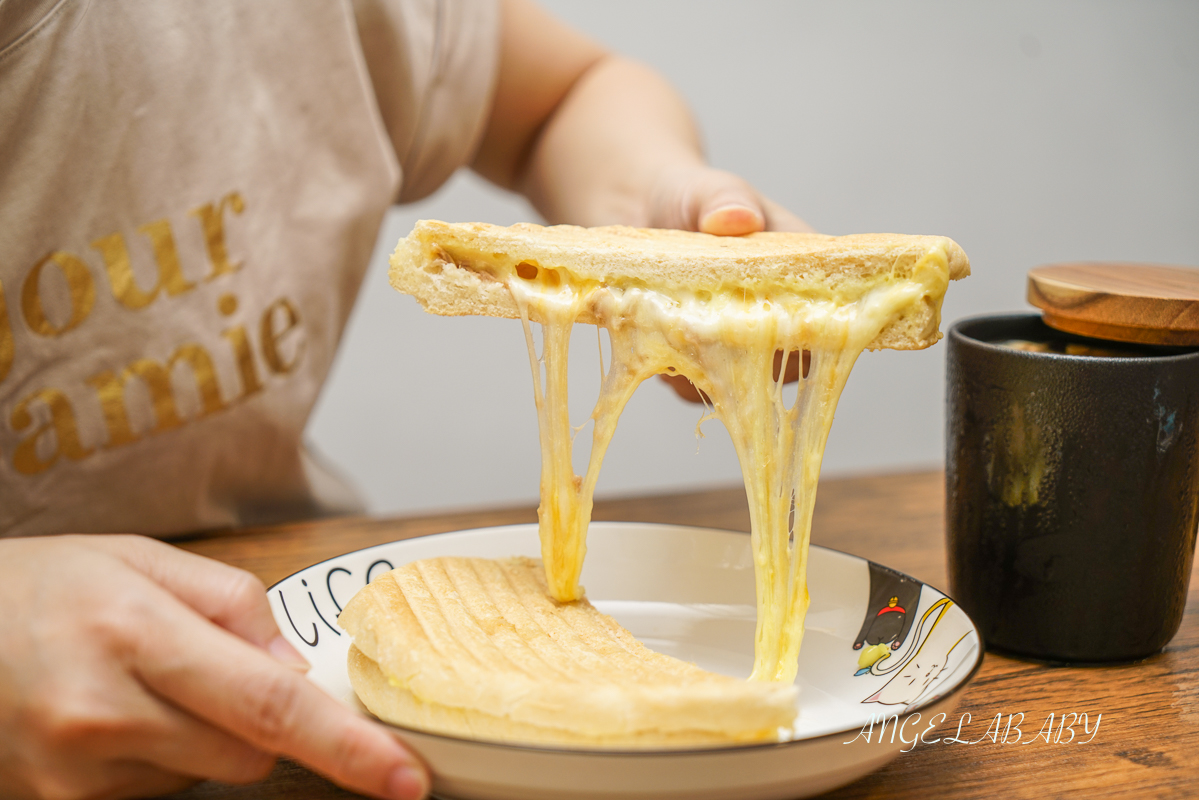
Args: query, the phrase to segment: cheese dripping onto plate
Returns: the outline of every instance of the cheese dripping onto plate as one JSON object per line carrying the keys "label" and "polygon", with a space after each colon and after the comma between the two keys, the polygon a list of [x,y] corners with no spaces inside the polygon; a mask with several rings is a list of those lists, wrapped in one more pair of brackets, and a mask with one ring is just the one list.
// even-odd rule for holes
{"label": "cheese dripping onto plate", "polygon": [[[594,491],[604,456],[626,403],[642,380],[660,373],[685,375],[711,399],[713,414],[725,424],[739,457],[749,503],[758,608],[752,679],[791,682],[795,677],[809,599],[806,583],[807,552],[818,476],[837,401],[856,358],[898,314],[922,296],[943,296],[948,280],[945,252],[933,249],[903,279],[883,280],[857,300],[817,299],[784,290],[741,291],[713,294],[630,285],[625,287],[574,278],[568,270],[522,262],[508,269],[487,270],[507,287],[519,307],[533,375],[542,460],[539,517],[542,556],[551,593],[559,602],[582,598],[579,582]],[[592,416],[594,423],[590,460],[583,476],[576,476],[572,465],[573,433],[567,406],[567,362],[571,328],[584,311],[609,332],[612,354]],[[810,363],[792,404],[784,400],[782,376],[776,377],[775,353],[810,353]],[[529,319],[541,320],[543,348],[538,358]]]}
{"label": "cheese dripping onto plate", "polygon": [[[454,224],[425,220],[397,245],[389,277],[395,289],[415,296],[428,311],[444,315],[479,314],[520,318],[525,330],[537,406],[542,459],[540,537],[549,591],[560,602],[583,597],[579,582],[596,480],[620,413],[639,383],[658,372],[686,376],[711,399],[712,413],[726,425],[740,460],[750,511],[757,599],[754,680],[791,682],[795,677],[807,606],[806,562],[816,483],[836,403],[856,359],[865,348],[919,349],[937,342],[941,302],[949,280],[969,274],[968,259],[955,242],[943,237],[869,233],[841,237],[795,233],[762,233],[739,237],[620,227]],[[567,407],[567,370],[570,330],[577,321],[606,328],[613,352],[593,413],[592,448],[584,475],[576,477],[572,464],[573,434]],[[805,352],[811,356],[793,402],[787,400],[775,370],[776,353],[798,359]],[[542,353],[536,351],[530,322],[542,324]]]}

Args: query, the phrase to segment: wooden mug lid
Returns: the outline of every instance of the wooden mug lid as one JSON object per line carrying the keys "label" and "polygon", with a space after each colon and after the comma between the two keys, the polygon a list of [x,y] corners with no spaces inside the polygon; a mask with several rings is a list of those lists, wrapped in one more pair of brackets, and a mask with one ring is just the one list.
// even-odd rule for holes
{"label": "wooden mug lid", "polygon": [[1199,345],[1199,269],[1162,265],[1090,262],[1046,265],[1029,270],[1027,299],[1031,304],[1042,310],[1045,323],[1059,330],[1091,337],[1118,341],[1162,345],[1188,346]]}

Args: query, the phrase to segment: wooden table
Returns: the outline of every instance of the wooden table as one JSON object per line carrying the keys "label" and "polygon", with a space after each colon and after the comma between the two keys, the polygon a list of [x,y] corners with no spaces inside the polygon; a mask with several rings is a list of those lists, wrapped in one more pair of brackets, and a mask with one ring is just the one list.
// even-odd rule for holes
{"label": "wooden table", "polygon": [[[922,744],[878,772],[830,794],[828,798],[1084,798],[1169,798],[1199,796],[1199,581],[1193,575],[1182,629],[1164,652],[1137,664],[1107,667],[1051,668],[988,653],[980,673],[964,693],[951,725],[942,724],[940,736],[975,742]],[[820,485],[812,541],[866,557],[943,588],[947,585],[943,538],[944,487],[941,472],[924,472],[829,480]],[[337,519],[214,535],[182,542],[181,547],[251,570],[268,585],[309,564],[369,545],[449,530],[536,521],[534,508],[515,508],[394,520]],[[748,530],[749,521],[743,489],[729,489],[597,502],[594,519],[649,521]],[[174,798],[329,798],[353,796],[298,765],[284,759],[267,781],[246,788],[204,783]],[[1013,714],[1022,732],[1021,744],[1009,730],[1007,744],[983,736],[1000,713],[1005,727]],[[1065,730],[1057,743],[1057,719],[1086,712],[1094,737],[1076,725],[1073,743]],[[1054,736],[1034,739],[1054,713]]]}

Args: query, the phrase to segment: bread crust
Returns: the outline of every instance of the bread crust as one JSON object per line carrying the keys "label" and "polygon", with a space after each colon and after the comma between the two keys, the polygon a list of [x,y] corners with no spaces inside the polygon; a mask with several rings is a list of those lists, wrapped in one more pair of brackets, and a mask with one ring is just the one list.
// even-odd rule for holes
{"label": "bread crust", "polygon": [[[521,224],[503,227],[482,223],[448,223],[422,219],[391,256],[390,283],[399,291],[414,296],[428,312],[446,316],[475,315],[517,318],[520,312],[504,282],[496,276],[523,266],[563,273],[570,280],[616,287],[643,286],[678,295],[700,296],[729,292],[765,298],[775,291],[851,303],[883,279],[908,277],[917,266],[941,261],[948,281],[963,278],[970,272],[968,257],[956,243],[945,237],[890,234],[860,234],[838,237],[820,234],[766,232],[740,237],[719,237],[701,233],[616,226],[591,228]],[[924,349],[939,340],[941,294],[929,293],[918,298],[870,342],[869,349]],[[578,321],[595,324],[599,321],[585,308]]]}
{"label": "bread crust", "polygon": [[393,684],[378,665],[352,644],[346,667],[356,694],[369,711],[381,720],[397,725],[454,737],[531,744],[607,747],[667,748],[680,747],[726,746],[731,743],[729,737],[708,731],[696,730],[670,731],[640,731],[614,735],[586,735],[564,727],[548,727],[422,701],[406,688]]}
{"label": "bread crust", "polygon": [[788,685],[739,681],[648,650],[618,624],[584,600],[559,604],[549,596],[541,561],[518,557],[497,560],[444,557],[407,564],[378,577],[349,600],[337,621],[355,643],[348,662],[352,685],[367,708],[386,721],[459,735],[485,734],[486,738],[605,743],[734,741],[771,739],[795,717],[795,687]]}

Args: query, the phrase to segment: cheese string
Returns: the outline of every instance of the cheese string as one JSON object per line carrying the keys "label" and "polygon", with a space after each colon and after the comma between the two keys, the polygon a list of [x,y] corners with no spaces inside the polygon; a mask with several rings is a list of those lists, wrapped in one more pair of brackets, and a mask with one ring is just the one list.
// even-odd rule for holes
{"label": "cheese string", "polygon": [[[755,660],[751,679],[788,682],[795,679],[809,601],[806,566],[817,482],[836,404],[856,359],[887,325],[922,296],[941,297],[947,280],[943,253],[934,250],[917,264],[910,279],[885,282],[849,304],[792,297],[790,302],[727,297],[713,301],[681,301],[652,290],[591,285],[575,287],[567,279],[552,288],[511,274],[505,281],[519,309],[533,372],[542,460],[539,532],[550,594],[561,603],[584,596],[579,583],[598,473],[621,413],[637,386],[649,376],[669,371],[687,377],[712,400],[713,411],[729,431],[741,465],[750,513],[758,615],[755,633]],[[585,310],[610,334],[611,360],[591,417],[594,422],[591,452],[584,477],[574,475],[567,397],[567,364],[571,328]],[[801,359],[804,349],[812,355],[807,375],[800,380],[795,401],[789,408],[783,399],[783,371],[774,375],[774,356],[778,350]],[[530,325],[534,313],[543,331],[543,356],[537,359]]]}

